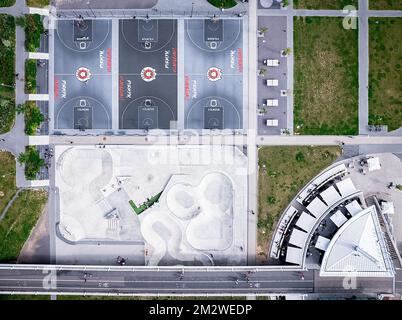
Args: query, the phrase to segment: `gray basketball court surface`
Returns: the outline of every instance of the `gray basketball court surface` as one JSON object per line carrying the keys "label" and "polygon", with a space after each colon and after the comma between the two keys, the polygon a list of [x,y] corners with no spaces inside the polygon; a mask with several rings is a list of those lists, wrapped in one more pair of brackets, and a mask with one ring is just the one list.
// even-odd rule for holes
{"label": "gray basketball court surface", "polygon": [[[105,19],[85,20],[58,20],[54,41],[54,130],[94,130],[94,132],[116,130],[183,129],[243,129],[243,19],[185,19],[179,24],[177,19],[136,19],[121,19],[112,29],[112,20]],[[182,42],[182,52],[178,52],[178,33]]]}
{"label": "gray basketball court surface", "polygon": [[111,92],[112,88],[111,59],[112,45],[110,20],[59,20],[55,33],[54,46],[55,57],[54,68],[54,129],[75,129],[80,130],[103,129],[111,129],[112,125],[112,97]]}
{"label": "gray basketball court surface", "polygon": [[119,129],[177,129],[177,21],[168,19],[138,20],[120,20],[119,59],[119,79],[120,83],[119,100]]}
{"label": "gray basketball court surface", "polygon": [[185,107],[184,124],[186,129],[243,129],[243,60],[242,19],[220,19],[215,21],[210,19],[196,19],[194,20],[185,20],[185,38],[184,43],[185,58],[184,75],[185,83]]}

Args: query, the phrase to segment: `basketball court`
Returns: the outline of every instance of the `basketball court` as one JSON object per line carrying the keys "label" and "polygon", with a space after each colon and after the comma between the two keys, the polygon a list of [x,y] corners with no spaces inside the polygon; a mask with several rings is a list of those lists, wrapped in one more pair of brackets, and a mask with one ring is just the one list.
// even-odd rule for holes
{"label": "basketball court", "polygon": [[185,55],[184,60],[185,100],[184,125],[186,129],[243,129],[243,20],[239,19],[189,19],[184,21],[185,31],[184,45]]}
{"label": "basketball court", "polygon": [[87,130],[99,129],[104,131],[112,128],[112,97],[111,93],[112,87],[112,76],[111,55],[112,49],[111,20],[59,20],[55,31],[54,48],[55,55],[54,68],[54,130],[66,129]]}
{"label": "basketball court", "polygon": [[88,131],[92,133],[116,132],[120,130],[146,131],[154,129],[171,130],[194,129],[221,130],[225,129],[240,130],[244,127],[243,107],[246,93],[243,69],[243,19],[232,18],[228,19],[162,19],[132,18],[128,19],[58,20],[54,35],[54,104],[51,116],[54,120],[52,124],[54,131],[73,133],[77,131]]}
{"label": "basketball court", "polygon": [[143,130],[156,129],[177,129],[177,24],[177,20],[163,19],[128,19],[120,21],[119,36],[119,129]]}

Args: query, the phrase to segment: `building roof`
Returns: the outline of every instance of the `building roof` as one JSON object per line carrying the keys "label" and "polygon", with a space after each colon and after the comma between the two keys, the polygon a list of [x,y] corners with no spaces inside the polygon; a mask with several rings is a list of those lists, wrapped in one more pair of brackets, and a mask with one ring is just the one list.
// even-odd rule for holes
{"label": "building roof", "polygon": [[346,208],[352,216],[353,216],[361,212],[362,210],[361,206],[360,205],[357,201],[358,200],[355,200],[350,203],[346,205]]}
{"label": "building roof", "polygon": [[289,243],[296,246],[303,248],[305,247],[306,240],[307,242],[308,233],[301,231],[297,229],[293,229],[291,236],[289,240]]}
{"label": "building roof", "polygon": [[343,213],[339,210],[337,212],[330,217],[331,221],[339,228],[340,227],[348,220]]}
{"label": "building roof", "polygon": [[319,236],[316,242],[315,247],[315,248],[319,249],[323,251],[326,251],[330,243],[330,239],[326,238],[322,236]]}
{"label": "building roof", "polygon": [[320,194],[322,198],[328,206],[331,206],[340,200],[341,200],[341,197],[334,187],[335,186],[331,186],[325,190]]}
{"label": "building roof", "polygon": [[381,166],[379,157],[375,157],[371,158],[368,158],[367,160],[368,168],[369,172],[370,172],[382,169],[381,168]]}
{"label": "building roof", "polygon": [[296,225],[308,233],[310,233],[312,230],[317,220],[317,219],[310,215],[305,212],[303,212],[296,224]]}
{"label": "building roof", "polygon": [[302,266],[303,256],[303,250],[298,248],[291,247],[287,247],[286,262]]}
{"label": "building roof", "polygon": [[320,274],[322,276],[350,276],[379,277],[388,277],[393,276],[393,269],[391,260],[387,251],[384,237],[380,227],[375,206],[370,207],[361,211],[345,223],[337,232],[331,240],[326,252],[323,257]]}
{"label": "building roof", "polygon": [[329,207],[318,198],[314,198],[312,202],[306,207],[308,211],[312,213],[316,218],[318,218],[324,214],[328,208]]}
{"label": "building roof", "polygon": [[352,194],[357,191],[351,179],[349,178],[346,179],[341,181],[337,183],[336,184],[337,187],[342,196],[342,197],[346,197]]}

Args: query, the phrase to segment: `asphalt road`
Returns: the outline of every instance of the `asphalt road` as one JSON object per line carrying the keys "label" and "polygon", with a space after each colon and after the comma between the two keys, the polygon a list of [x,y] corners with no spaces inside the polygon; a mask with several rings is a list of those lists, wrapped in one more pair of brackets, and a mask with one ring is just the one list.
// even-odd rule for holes
{"label": "asphalt road", "polygon": [[[87,267],[86,271],[82,269],[54,271],[55,273],[43,272],[41,268],[21,270],[0,269],[0,293],[18,293],[59,294],[63,293],[88,294],[147,294],[151,295],[164,294],[226,294],[230,295],[245,294],[302,294],[325,293],[329,294],[368,295],[379,293],[391,293],[393,289],[393,279],[359,279],[349,288],[344,278],[320,278],[317,272],[309,271],[261,269],[257,271],[253,268],[228,268],[216,270],[205,268],[185,268],[183,275],[180,268],[153,268],[147,269],[122,267],[120,272],[116,267],[111,270],[96,268]],[[248,275],[246,270],[252,270]]]}

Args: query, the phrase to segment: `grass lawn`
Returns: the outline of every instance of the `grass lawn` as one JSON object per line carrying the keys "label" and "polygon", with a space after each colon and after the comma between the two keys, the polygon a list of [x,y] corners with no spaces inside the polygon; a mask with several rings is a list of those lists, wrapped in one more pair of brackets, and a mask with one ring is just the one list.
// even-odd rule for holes
{"label": "grass lawn", "polygon": [[370,4],[369,6],[371,10],[402,10],[402,0],[370,0]]}
{"label": "grass lawn", "polygon": [[1,29],[0,38],[0,134],[7,132],[11,129],[15,119],[15,22],[13,17],[5,14],[0,14],[0,31]]}
{"label": "grass lawn", "polygon": [[27,59],[26,61],[25,59],[25,93],[32,94],[36,93],[36,75],[37,71],[36,66],[36,60],[31,59]]}
{"label": "grass lawn", "polygon": [[209,3],[214,6],[218,8],[223,8],[228,9],[226,8],[231,8],[237,5],[237,2],[234,0],[208,0]]}
{"label": "grass lawn", "polygon": [[50,1],[48,0],[26,0],[27,6],[34,7],[43,7],[48,6]]}
{"label": "grass lawn", "polygon": [[5,217],[0,223],[0,262],[15,262],[25,242],[28,238],[32,230],[36,224],[40,216],[47,201],[47,192],[43,190],[23,190],[10,208]]}
{"label": "grass lawn", "polygon": [[0,211],[0,215],[3,210],[11,199],[15,194],[17,190],[15,177],[16,171],[16,167],[15,158],[12,154],[8,152],[0,151]]}
{"label": "grass lawn", "polygon": [[341,149],[338,147],[311,147],[304,146],[300,147],[264,147],[259,150],[259,195],[259,204],[257,242],[258,246],[257,253],[258,260],[262,262],[266,260],[266,256],[273,233],[279,218],[290,202],[303,187],[316,175],[335,161],[341,154]]}
{"label": "grass lawn", "polygon": [[358,133],[358,30],[344,30],[342,23],[343,19],[336,17],[295,17],[294,24],[294,58],[295,62],[294,75],[294,134],[315,135],[353,135]]}
{"label": "grass lawn", "polygon": [[388,125],[388,130],[392,131],[402,126],[402,44],[400,40],[402,37],[402,18],[369,18],[370,41],[369,46],[370,53],[369,76],[369,124],[376,125]]}
{"label": "grass lawn", "polygon": [[293,0],[294,8],[301,9],[324,9],[341,10],[346,7],[346,6],[351,5],[355,6],[357,9],[358,5],[358,0]]}
{"label": "grass lawn", "polygon": [[0,0],[0,7],[7,7],[12,6],[14,5],[16,0]]}

